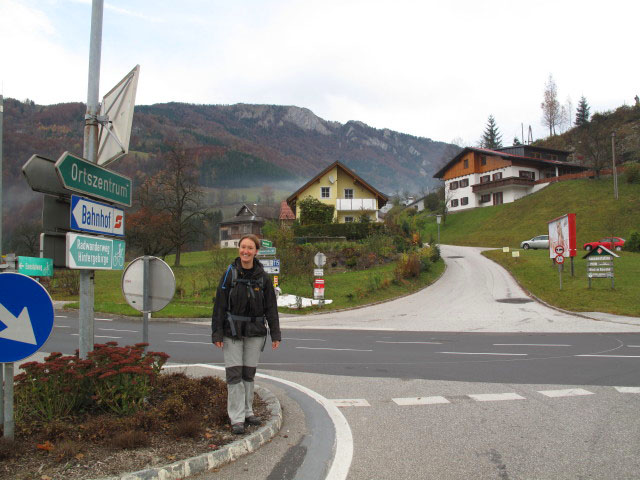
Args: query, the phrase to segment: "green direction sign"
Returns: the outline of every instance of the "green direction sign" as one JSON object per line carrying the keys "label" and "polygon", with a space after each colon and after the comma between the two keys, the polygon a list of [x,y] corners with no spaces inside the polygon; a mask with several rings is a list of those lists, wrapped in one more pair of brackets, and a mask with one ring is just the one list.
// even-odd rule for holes
{"label": "green direction sign", "polygon": [[69,269],[115,270],[123,270],[124,266],[125,250],[125,242],[121,240],[71,233],[66,233],[66,243],[67,257],[66,264]]}
{"label": "green direction sign", "polygon": [[130,178],[99,166],[84,159],[66,152],[56,161],[55,168],[65,188],[82,193],[88,196],[131,207],[132,191],[132,182]]}
{"label": "green direction sign", "polygon": [[53,276],[53,259],[49,258],[19,256],[17,257],[18,263],[18,273],[34,277],[47,276],[45,277]]}
{"label": "green direction sign", "polygon": [[264,247],[273,247],[272,241],[264,239],[262,239],[261,242],[261,246]]}
{"label": "green direction sign", "polygon": [[267,256],[276,255],[276,247],[262,247],[258,252],[259,255],[262,256]]}

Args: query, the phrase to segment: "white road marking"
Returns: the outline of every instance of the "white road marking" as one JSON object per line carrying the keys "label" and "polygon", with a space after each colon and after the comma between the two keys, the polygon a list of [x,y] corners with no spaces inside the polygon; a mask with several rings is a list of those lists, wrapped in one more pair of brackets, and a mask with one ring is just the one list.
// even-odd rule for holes
{"label": "white road marking", "polygon": [[640,345],[626,345],[626,347],[635,348],[640,348]]}
{"label": "white road marking", "polygon": [[95,318],[96,321],[101,321],[112,322],[113,320],[114,319],[99,318]]}
{"label": "white road marking", "polygon": [[391,344],[433,344],[438,345],[442,344],[442,342],[438,342],[418,341],[376,341],[376,343]]}
{"label": "white road marking", "polygon": [[533,344],[519,343],[517,344],[492,344],[495,346],[532,346],[551,347],[570,347],[573,345],[565,344]]}
{"label": "white road marking", "polygon": [[583,354],[579,355],[574,355],[577,357],[593,357],[612,358],[640,358],[640,356],[636,355],[612,355],[592,354]]}
{"label": "white road marking", "polygon": [[211,345],[213,344],[209,341],[210,342],[203,342],[185,341],[174,341],[166,340],[167,343],[179,343],[192,344],[196,344]]}
{"label": "white road marking", "polygon": [[202,336],[209,337],[210,335],[210,333],[200,334],[202,333],[171,333],[171,332],[167,334],[170,335],[174,335],[193,336]]}
{"label": "white road marking", "polygon": [[510,356],[528,356],[528,354],[514,353],[499,353],[483,352],[479,352],[473,353],[475,352],[438,352],[436,353],[448,354],[469,355],[489,355]]}
{"label": "white road marking", "polygon": [[640,387],[615,387],[615,389],[619,391],[621,393],[640,393]]}
{"label": "white road marking", "polygon": [[367,400],[363,399],[327,399],[331,402],[337,407],[371,407]]}
{"label": "white road marking", "polygon": [[71,326],[63,325],[54,325],[55,328],[71,328]]}
{"label": "white road marking", "polygon": [[139,331],[137,330],[129,330],[113,329],[101,328],[97,330],[103,331],[107,331],[124,332],[135,333],[139,333]]}
{"label": "white road marking", "polygon": [[422,397],[394,398],[392,399],[397,405],[402,406],[427,405],[438,404],[447,404],[451,402],[442,396],[430,396],[428,397]]}
{"label": "white road marking", "polygon": [[551,390],[545,391],[539,391],[537,392],[548,397],[556,398],[557,397],[579,396],[586,395],[590,395],[594,394],[594,393],[584,389],[578,388],[574,388],[572,389]]}
{"label": "white road marking", "polygon": [[319,350],[343,351],[347,351],[366,352],[372,352],[372,350],[347,349],[332,348],[326,347],[294,347],[297,349]]}
{"label": "white road marking", "polygon": [[55,318],[68,318],[68,316],[60,315],[55,315]]}
{"label": "white road marking", "polygon": [[288,340],[307,341],[314,341],[325,342],[328,340],[324,339],[320,339],[304,338],[284,337],[283,336],[282,340]]}
{"label": "white road marking", "polygon": [[516,393],[510,393],[488,394],[472,394],[466,395],[474,400],[479,401],[496,401],[519,400],[525,400],[525,398]]}
{"label": "white road marking", "polygon": [[[99,338],[116,339],[121,339],[122,337],[111,336],[107,336],[95,335],[95,338]],[[79,336],[79,334],[78,333],[74,333],[69,335],[75,336]]]}

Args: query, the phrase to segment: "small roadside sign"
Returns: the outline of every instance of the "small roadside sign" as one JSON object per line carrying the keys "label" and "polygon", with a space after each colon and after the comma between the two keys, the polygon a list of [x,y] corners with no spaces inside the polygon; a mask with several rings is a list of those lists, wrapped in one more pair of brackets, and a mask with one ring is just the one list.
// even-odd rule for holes
{"label": "small roadside sign", "polygon": [[280,259],[261,259],[260,262],[261,263],[263,267],[280,267]]}
{"label": "small roadside sign", "polygon": [[67,268],[74,269],[115,270],[122,270],[124,267],[125,251],[125,242],[121,240],[107,238],[88,235],[77,234],[68,232],[66,235],[66,262]]}
{"label": "small roadside sign", "polygon": [[326,262],[326,256],[324,253],[318,252],[314,257],[314,262],[316,266],[320,268],[324,266]]}
{"label": "small roadside sign", "polygon": [[261,247],[257,254],[260,256],[267,256],[276,255],[276,248],[274,247]]}
{"label": "small roadside sign", "polygon": [[273,247],[272,241],[264,239],[261,240],[261,245],[263,248],[266,247]]}
{"label": "small roadside sign", "polygon": [[53,259],[49,258],[19,256],[17,257],[18,263],[18,273],[29,276],[36,277],[48,277],[53,276]]}
{"label": "small roadside sign", "polygon": [[278,266],[265,266],[264,269],[265,273],[270,274],[279,274],[280,272],[280,267]]}
{"label": "small roadside sign", "polygon": [[555,260],[557,264],[561,264],[564,263],[564,256],[560,254],[558,254],[555,258]]}
{"label": "small roadside sign", "polygon": [[503,247],[503,253],[508,253],[510,251],[510,247]]}
{"label": "small roadside sign", "polygon": [[73,230],[118,236],[124,236],[124,210],[110,205],[81,197],[76,195],[72,195],[70,211],[70,228]]}
{"label": "small roadside sign", "polygon": [[562,255],[564,252],[564,247],[559,245],[557,246],[556,246],[554,250],[557,255]]}
{"label": "small roadside sign", "polygon": [[324,282],[325,284],[324,279],[320,279],[318,278],[314,280],[314,299],[323,299],[324,297],[324,286],[325,288]]}
{"label": "small roadside sign", "polygon": [[132,182],[130,178],[99,166],[80,157],[75,156],[65,151],[55,164],[55,168],[62,183],[65,188],[92,197],[131,207],[132,201]]}
{"label": "small roadside sign", "polygon": [[273,278],[273,283],[274,287],[277,287],[279,282],[279,278],[276,274]]}
{"label": "small roadside sign", "polygon": [[316,277],[320,277],[324,276],[324,272],[322,268],[318,268],[314,269],[314,276]]}

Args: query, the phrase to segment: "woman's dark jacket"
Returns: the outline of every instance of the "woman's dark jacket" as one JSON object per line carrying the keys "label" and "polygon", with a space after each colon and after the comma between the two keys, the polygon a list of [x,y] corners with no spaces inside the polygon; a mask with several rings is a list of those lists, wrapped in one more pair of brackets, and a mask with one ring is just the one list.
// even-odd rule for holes
{"label": "woman's dark jacket", "polygon": [[[243,268],[239,257],[237,257],[233,264],[237,270],[237,279],[255,280],[253,288],[245,283],[238,282],[232,289],[232,270],[225,271],[218,286],[212,317],[212,342],[223,342],[223,336],[234,337],[227,316],[230,294],[230,313],[246,317],[255,317],[255,321],[241,322],[236,322],[236,338],[266,336],[268,331],[262,317],[266,317],[272,341],[281,341],[281,336],[275,291],[268,275],[264,271],[260,262],[254,258],[254,267],[248,271]],[[261,277],[263,286],[260,290],[256,285]],[[253,292],[248,291],[252,288]]]}

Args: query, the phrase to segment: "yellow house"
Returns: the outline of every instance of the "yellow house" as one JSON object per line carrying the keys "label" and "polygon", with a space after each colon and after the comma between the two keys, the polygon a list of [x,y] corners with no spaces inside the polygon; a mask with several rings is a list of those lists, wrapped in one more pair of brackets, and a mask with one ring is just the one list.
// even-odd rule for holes
{"label": "yellow house", "polygon": [[377,190],[340,162],[334,162],[314,177],[285,200],[296,215],[296,219],[300,219],[300,211],[296,207],[297,201],[302,200],[310,196],[335,207],[333,219],[340,223],[344,223],[358,221],[362,216],[366,216],[372,221],[379,221],[378,212],[388,201],[388,197]]}

